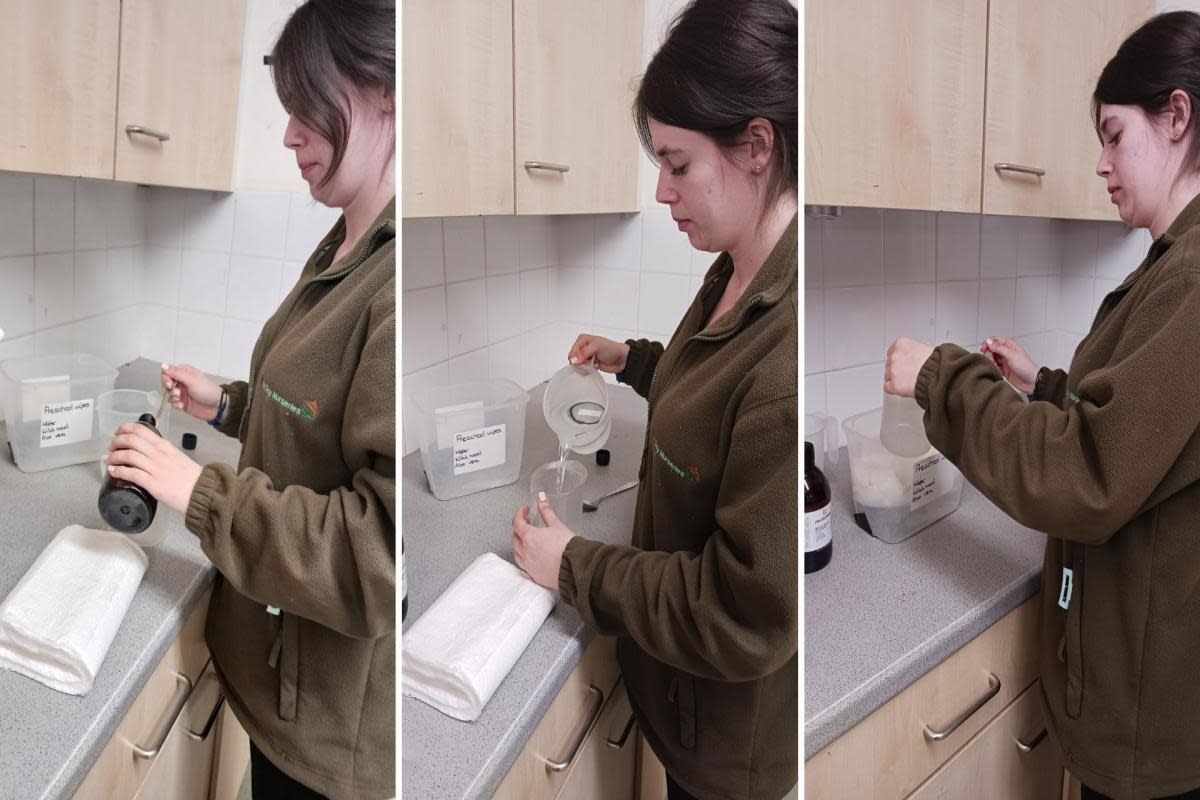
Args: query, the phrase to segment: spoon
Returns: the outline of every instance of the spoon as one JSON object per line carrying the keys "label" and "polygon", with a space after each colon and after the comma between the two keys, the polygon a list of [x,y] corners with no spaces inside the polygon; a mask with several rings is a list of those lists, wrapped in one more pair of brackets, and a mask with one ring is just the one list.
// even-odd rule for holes
{"label": "spoon", "polygon": [[605,499],[614,495],[625,491],[638,485],[639,480],[635,480],[625,483],[593,500],[583,500],[583,511],[588,512],[597,510],[599,503]]}

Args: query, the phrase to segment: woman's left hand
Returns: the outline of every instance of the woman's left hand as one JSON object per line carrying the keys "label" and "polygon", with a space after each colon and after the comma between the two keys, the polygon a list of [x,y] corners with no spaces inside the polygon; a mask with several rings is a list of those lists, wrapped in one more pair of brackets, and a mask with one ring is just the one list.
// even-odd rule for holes
{"label": "woman's left hand", "polygon": [[922,342],[902,337],[895,340],[888,349],[884,375],[884,392],[905,397],[914,397],[916,380],[922,367],[933,351],[932,347]]}
{"label": "woman's left hand", "polygon": [[528,506],[522,506],[513,517],[513,541],[516,564],[527,573],[534,582],[547,588],[557,591],[560,566],[565,548],[575,534],[563,524],[552,510],[549,501],[539,498],[537,505],[539,515],[546,525],[540,528],[527,521]]}
{"label": "woman's left hand", "polygon": [[192,492],[202,471],[202,467],[162,437],[140,424],[126,423],[118,427],[114,437],[108,446],[109,454],[103,460],[112,475],[139,485],[161,502],[181,514],[186,514]]}

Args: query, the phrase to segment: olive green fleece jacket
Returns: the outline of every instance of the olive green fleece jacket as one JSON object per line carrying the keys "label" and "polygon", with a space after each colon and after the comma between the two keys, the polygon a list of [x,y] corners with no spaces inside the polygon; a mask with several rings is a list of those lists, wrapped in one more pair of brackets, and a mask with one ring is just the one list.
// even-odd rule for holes
{"label": "olive green fleece jacket", "polygon": [[718,257],[668,346],[633,340],[621,380],[649,399],[649,412],[631,546],[607,545],[577,537],[568,542],[558,575],[560,594],[597,631],[618,636],[618,657],[633,709],[648,741],[675,781],[699,798],[778,800],[797,782],[798,493],[797,420],[797,222],[795,218],[734,308],[706,329],[704,323],[720,298],[733,268],[728,253]]}
{"label": "olive green fleece jacket", "polygon": [[329,263],[346,234],[342,217],[305,266],[295,287],[265,326],[253,353],[249,381],[226,385],[231,402],[219,429],[244,443],[237,471],[219,463],[205,466],[190,499],[185,522],[219,572],[208,615],[206,638],[229,704],[257,746],[286,774],[332,799],[394,797],[395,697],[395,202],[393,198],[354,250],[335,263]]}
{"label": "olive green fleece jacket", "polygon": [[[1144,262],[1103,300],[1090,333],[1081,343],[1068,373],[1046,373],[1035,399],[1026,405],[985,358],[949,344],[938,347],[920,370],[915,391],[931,443],[952,460],[981,492],[1021,523],[1048,534],[1041,598],[1040,675],[1049,728],[1069,770],[1087,785],[1120,800],[1164,797],[1200,787],[1200,681],[1196,680],[1200,635],[1200,200],[1198,196],[1151,246]],[[1070,570],[1071,588],[1064,588],[1064,570]]]}

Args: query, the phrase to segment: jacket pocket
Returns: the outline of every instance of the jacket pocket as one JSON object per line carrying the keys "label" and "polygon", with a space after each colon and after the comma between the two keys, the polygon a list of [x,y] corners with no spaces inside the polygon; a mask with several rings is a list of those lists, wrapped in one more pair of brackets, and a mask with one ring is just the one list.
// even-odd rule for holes
{"label": "jacket pocket", "polygon": [[685,750],[695,750],[696,719],[695,708],[695,681],[694,677],[685,673],[675,672],[669,685],[667,699],[676,705],[678,717],[678,729],[680,744]]}
{"label": "jacket pocket", "polygon": [[281,720],[292,721],[296,716],[299,663],[299,618],[290,614],[282,613],[281,650],[279,657],[279,713]]}
{"label": "jacket pocket", "polygon": [[1067,672],[1066,687],[1066,713],[1072,720],[1080,717],[1083,686],[1082,623],[1083,594],[1085,587],[1085,547],[1081,545],[1074,545],[1075,554],[1072,579],[1071,595],[1066,612],[1065,633],[1065,656]]}

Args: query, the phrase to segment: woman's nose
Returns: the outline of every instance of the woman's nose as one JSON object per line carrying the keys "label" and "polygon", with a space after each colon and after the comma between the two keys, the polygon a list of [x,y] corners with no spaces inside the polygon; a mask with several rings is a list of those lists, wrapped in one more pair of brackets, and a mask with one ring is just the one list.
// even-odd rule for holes
{"label": "woman's nose", "polygon": [[290,115],[285,131],[283,142],[285,147],[290,148],[295,148],[301,146],[303,142],[303,135],[302,137],[303,126],[294,115]]}

